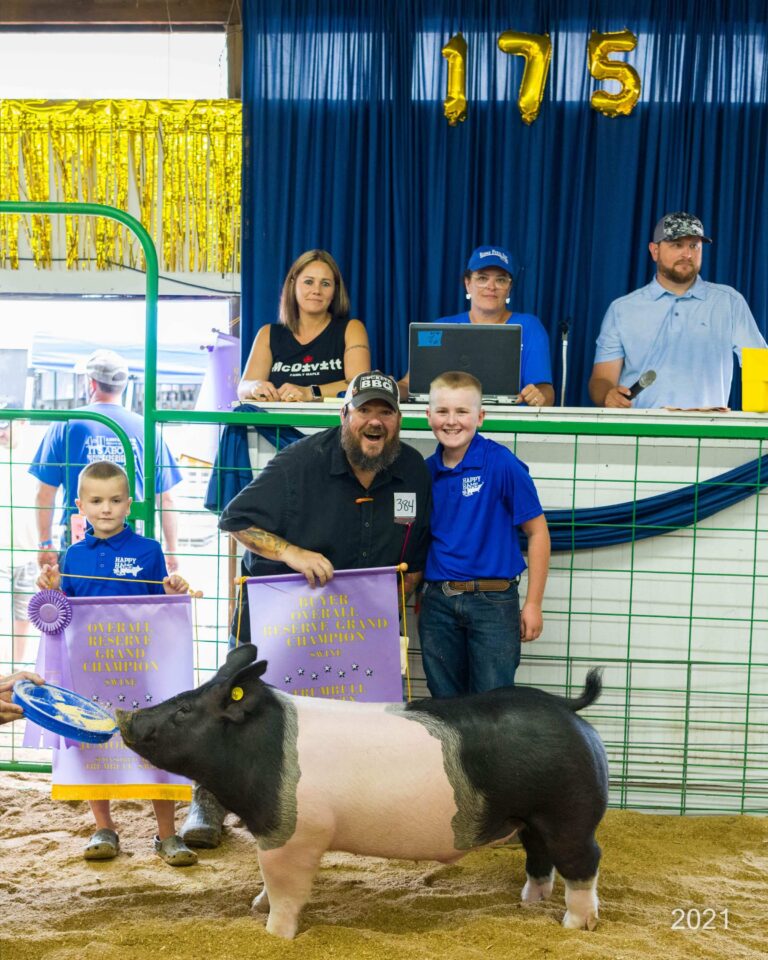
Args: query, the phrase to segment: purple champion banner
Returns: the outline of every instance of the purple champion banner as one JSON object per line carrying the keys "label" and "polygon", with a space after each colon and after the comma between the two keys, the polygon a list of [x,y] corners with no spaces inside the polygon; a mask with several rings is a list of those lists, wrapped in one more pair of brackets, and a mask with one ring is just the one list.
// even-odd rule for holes
{"label": "purple champion banner", "polygon": [[[62,657],[66,664],[64,671],[71,689],[113,712],[117,708],[128,710],[157,704],[194,686],[191,600],[189,596],[152,596],[140,597],[105,597],[67,598],[72,610],[72,621],[64,628]],[[185,800],[191,798],[191,786],[185,778],[157,769],[125,746],[119,733],[103,744],[61,742],[53,752],[52,798],[61,800],[134,798]],[[47,644],[62,642],[56,637],[41,637],[41,659],[44,664]],[[44,744],[51,734],[44,732]],[[40,728],[28,723],[36,732]]]}
{"label": "purple champion banner", "polygon": [[[230,412],[233,404],[237,402],[237,387],[240,377],[240,339],[216,330],[217,337],[214,344],[207,347],[208,353],[207,369],[198,395],[195,407],[196,411],[219,411]],[[219,428],[215,425],[201,425],[196,426],[195,435],[199,445],[194,454],[200,459],[214,463],[219,444]]]}
{"label": "purple champion banner", "polygon": [[292,574],[247,579],[252,641],[269,664],[263,680],[280,690],[297,695],[374,702],[402,702],[397,572],[394,567],[336,571],[326,586],[311,588],[302,574]]}
{"label": "purple champion banner", "polygon": [[207,346],[208,360],[206,372],[196,402],[195,410],[216,410],[230,412],[233,402],[237,402],[237,388],[240,378],[240,338],[216,331],[216,339],[213,345]]}

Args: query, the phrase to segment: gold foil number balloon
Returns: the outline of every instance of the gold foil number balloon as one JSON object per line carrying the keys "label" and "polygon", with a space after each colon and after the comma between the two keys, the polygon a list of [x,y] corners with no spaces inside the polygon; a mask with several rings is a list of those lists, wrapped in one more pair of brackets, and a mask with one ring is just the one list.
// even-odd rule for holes
{"label": "gold foil number balloon", "polygon": [[442,49],[442,55],[448,62],[447,96],[444,102],[444,114],[450,125],[454,125],[465,120],[467,115],[466,84],[466,63],[467,45],[466,41],[461,33],[456,33]]}
{"label": "gold foil number balloon", "polygon": [[590,73],[598,80],[612,79],[618,81],[622,88],[618,93],[610,93],[599,89],[593,93],[590,101],[592,108],[609,117],[630,114],[640,97],[641,87],[640,77],[634,68],[625,62],[609,60],[608,53],[633,50],[637,44],[637,37],[627,29],[622,31],[603,33],[592,32],[588,44],[588,63]]}
{"label": "gold foil number balloon", "polygon": [[523,56],[526,62],[518,98],[518,105],[524,122],[529,125],[537,118],[543,97],[551,58],[551,41],[549,35],[528,34],[516,31],[506,31],[498,38],[498,46],[504,53]]}

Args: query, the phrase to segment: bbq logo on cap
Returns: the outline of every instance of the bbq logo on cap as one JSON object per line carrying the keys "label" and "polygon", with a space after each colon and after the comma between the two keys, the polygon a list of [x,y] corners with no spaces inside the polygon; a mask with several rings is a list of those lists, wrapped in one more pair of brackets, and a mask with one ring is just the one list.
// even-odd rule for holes
{"label": "bbq logo on cap", "polygon": [[397,384],[394,379],[380,371],[374,371],[358,374],[349,384],[344,399],[344,405],[356,408],[371,400],[378,399],[385,401],[396,410],[399,410],[399,394]]}

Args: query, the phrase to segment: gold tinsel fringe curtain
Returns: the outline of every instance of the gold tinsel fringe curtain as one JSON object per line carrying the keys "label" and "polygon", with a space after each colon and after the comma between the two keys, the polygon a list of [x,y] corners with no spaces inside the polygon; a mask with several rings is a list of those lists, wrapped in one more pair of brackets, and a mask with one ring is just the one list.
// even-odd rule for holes
{"label": "gold tinsel fringe curtain", "polygon": [[[0,100],[0,200],[14,200],[95,202],[115,206],[136,216],[154,239],[163,271],[239,272],[242,130],[240,101],[118,100],[78,101]],[[18,268],[20,237],[25,236],[37,267],[50,267],[58,245],[63,242],[68,269],[94,264],[102,270],[114,265],[142,266],[141,247],[127,228],[107,218],[66,217],[62,219],[42,216],[0,215],[0,267]]]}

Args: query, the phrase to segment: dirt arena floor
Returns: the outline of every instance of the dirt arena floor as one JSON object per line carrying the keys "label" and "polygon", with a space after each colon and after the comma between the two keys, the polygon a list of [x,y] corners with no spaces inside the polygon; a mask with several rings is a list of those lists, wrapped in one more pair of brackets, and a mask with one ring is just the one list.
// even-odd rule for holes
{"label": "dirt arena floor", "polygon": [[9,960],[273,960],[353,958],[357,960],[473,960],[477,958],[599,960],[709,960],[764,960],[768,952],[768,818],[748,817],[679,818],[610,810],[601,827],[600,925],[594,933],[565,931],[559,924],[564,911],[563,884],[558,879],[551,902],[523,908],[518,897],[525,878],[522,849],[509,847],[478,851],[452,866],[327,854],[295,941],[285,943],[264,931],[264,919],[249,915],[250,902],[260,886],[253,839],[230,815],[224,844],[216,851],[202,851],[199,865],[184,869],[167,867],[152,852],[153,819],[148,802],[123,801],[115,804],[123,851],[116,860],[98,865],[82,860],[81,849],[92,830],[87,804],[51,802],[48,776],[0,772],[0,959]]}

